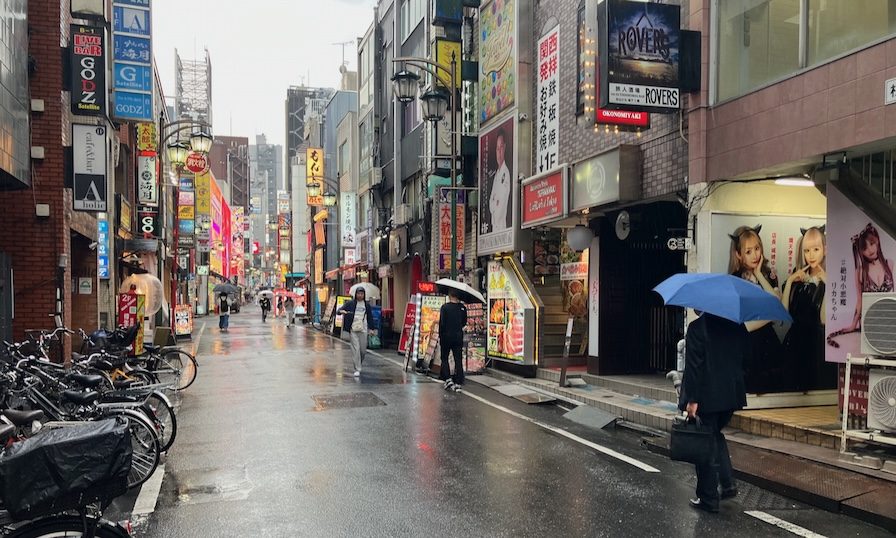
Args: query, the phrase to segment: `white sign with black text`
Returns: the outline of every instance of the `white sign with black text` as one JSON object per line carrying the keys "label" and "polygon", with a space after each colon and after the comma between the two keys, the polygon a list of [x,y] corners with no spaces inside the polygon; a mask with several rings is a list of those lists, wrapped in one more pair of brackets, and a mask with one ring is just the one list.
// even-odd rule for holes
{"label": "white sign with black text", "polygon": [[340,196],[341,213],[340,216],[342,239],[342,247],[354,247],[356,244],[356,232],[357,212],[356,208],[357,202],[357,193],[353,192],[342,192]]}
{"label": "white sign with black text", "polygon": [[103,212],[108,211],[107,205],[107,143],[106,130],[104,126],[92,125],[72,124],[73,177],[73,209],[79,211],[94,211]]}
{"label": "white sign with black text", "polygon": [[157,159],[156,155],[150,156],[141,155],[137,157],[138,167],[137,178],[138,202],[141,204],[154,205],[158,204],[158,194]]}
{"label": "white sign with black text", "polygon": [[560,83],[559,68],[559,25],[557,25],[538,41],[537,52],[538,57],[537,82],[537,131],[536,135],[537,161],[537,173],[545,172],[554,168],[559,164],[559,87]]}

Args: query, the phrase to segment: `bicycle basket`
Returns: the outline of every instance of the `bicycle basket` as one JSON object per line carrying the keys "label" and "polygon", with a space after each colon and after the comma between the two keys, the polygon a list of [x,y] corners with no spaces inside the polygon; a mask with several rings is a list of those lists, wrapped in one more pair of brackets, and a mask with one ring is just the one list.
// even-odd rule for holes
{"label": "bicycle basket", "polygon": [[25,441],[13,444],[0,459],[0,496],[5,508],[14,519],[27,519],[78,508],[94,502],[107,502],[126,492],[132,457],[131,441],[127,421],[121,417],[99,421],[79,423],[45,430]]}
{"label": "bicycle basket", "polygon": [[115,346],[126,347],[133,344],[138,334],[140,326],[139,324],[127,327],[120,327],[112,335],[111,341]]}

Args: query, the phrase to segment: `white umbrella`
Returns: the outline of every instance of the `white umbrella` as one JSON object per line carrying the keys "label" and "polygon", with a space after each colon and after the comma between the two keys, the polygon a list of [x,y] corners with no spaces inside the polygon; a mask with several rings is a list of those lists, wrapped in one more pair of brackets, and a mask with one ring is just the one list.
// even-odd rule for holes
{"label": "white umbrella", "polygon": [[365,290],[366,298],[369,299],[377,299],[377,300],[381,298],[381,293],[379,288],[373,284],[369,282],[362,282],[352,286],[350,289],[350,295],[354,296],[357,289],[362,288]]}
{"label": "white umbrella", "polygon": [[263,290],[257,293],[259,298],[266,296],[270,299],[273,300],[274,294],[271,290]]}
{"label": "white umbrella", "polygon": [[447,294],[452,289],[458,293],[458,298],[464,302],[476,302],[485,303],[486,301],[483,295],[468,285],[448,278],[444,278],[435,282],[440,292]]}

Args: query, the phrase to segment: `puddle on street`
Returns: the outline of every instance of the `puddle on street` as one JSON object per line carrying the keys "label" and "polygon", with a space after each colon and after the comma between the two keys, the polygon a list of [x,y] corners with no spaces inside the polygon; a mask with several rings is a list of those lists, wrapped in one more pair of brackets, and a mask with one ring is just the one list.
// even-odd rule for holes
{"label": "puddle on street", "polygon": [[247,499],[255,486],[249,478],[247,469],[244,467],[235,469],[206,469],[191,471],[176,472],[169,475],[174,483],[177,503],[183,505],[191,505],[223,501],[239,501]]}

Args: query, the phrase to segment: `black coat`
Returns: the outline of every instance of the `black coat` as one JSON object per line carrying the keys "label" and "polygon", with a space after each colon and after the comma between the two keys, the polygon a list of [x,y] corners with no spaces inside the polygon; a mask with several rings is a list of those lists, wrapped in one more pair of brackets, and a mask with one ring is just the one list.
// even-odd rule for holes
{"label": "black coat", "polygon": [[[347,332],[351,331],[355,313],[356,306],[356,301],[352,299],[343,304],[337,313],[343,312],[343,318],[342,329]],[[374,321],[370,311],[371,305],[365,300],[365,315],[367,322],[367,326],[370,331],[375,329]]]}
{"label": "black coat", "polygon": [[704,314],[689,325],[687,330],[685,355],[686,361],[679,402],[679,408],[683,410],[690,401],[698,403],[698,416],[701,412],[712,413],[737,410],[746,406],[746,396],[743,371],[743,363],[751,352],[751,341],[746,326],[709,314]]}

